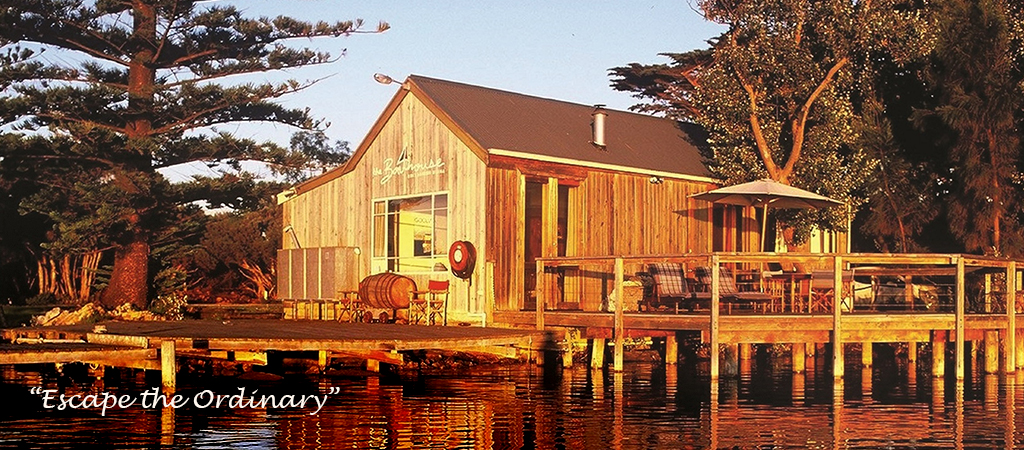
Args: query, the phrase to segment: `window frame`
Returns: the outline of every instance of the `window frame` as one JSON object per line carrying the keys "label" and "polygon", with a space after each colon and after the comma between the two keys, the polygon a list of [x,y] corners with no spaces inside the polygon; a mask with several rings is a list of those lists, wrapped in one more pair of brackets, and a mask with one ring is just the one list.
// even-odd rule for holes
{"label": "window frame", "polygon": [[[449,191],[444,190],[430,192],[374,198],[370,200],[370,254],[371,266],[383,263],[383,271],[407,274],[434,274],[447,271],[447,248],[440,253],[434,253],[428,256],[417,256],[413,255],[403,256],[387,256],[387,250],[389,245],[386,241],[392,233],[387,216],[392,213],[388,210],[391,201],[421,198],[425,197],[430,199],[430,227],[432,238],[432,242],[436,243],[437,229],[436,213],[439,209],[436,205],[437,197],[442,195],[446,196],[445,217],[450,217],[451,195]],[[412,258],[432,261],[444,263],[446,270],[402,270],[399,260]],[[375,221],[379,217],[384,217],[383,239],[385,239],[384,246],[384,256],[376,256],[378,231]],[[444,230],[444,239],[445,245],[450,245],[450,218]],[[376,213],[376,206],[379,202],[384,204],[384,213],[380,214]],[[436,247],[432,245],[432,253]],[[392,265],[397,270],[391,270]]]}

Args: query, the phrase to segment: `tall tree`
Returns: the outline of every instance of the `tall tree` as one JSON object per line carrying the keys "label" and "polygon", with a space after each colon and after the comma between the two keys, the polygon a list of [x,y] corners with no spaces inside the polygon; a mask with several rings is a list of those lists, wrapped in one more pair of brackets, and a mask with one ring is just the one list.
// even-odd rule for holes
{"label": "tall tree", "polygon": [[[863,184],[874,163],[865,153],[850,145],[856,141],[856,84],[870,54],[881,51],[898,60],[920,53],[928,40],[921,34],[919,5],[903,0],[700,0],[696,2],[707,19],[729,27],[723,35],[711,43],[710,57],[705,49],[672,56],[675,62],[654,72],[660,75],[645,83],[642,70],[658,68],[634,65],[612,69],[613,86],[634,91],[642,98],[676,106],[682,117],[690,116],[710,132],[710,152],[706,157],[714,174],[728,184],[766,177],[841,199],[856,207],[864,200]],[[801,241],[812,224],[827,229],[844,229],[847,217],[845,211],[832,208],[821,211],[796,214],[777,213],[794,232],[792,243]],[[665,82],[665,68],[677,69],[674,82]]]}
{"label": "tall tree", "polygon": [[[5,156],[8,164],[60,161],[57,169],[44,180],[51,186],[28,204],[53,208],[52,198],[63,198],[72,205],[65,209],[46,210],[62,229],[63,235],[99,236],[115,249],[113,275],[102,297],[105,304],[147,303],[150,245],[159,228],[174,218],[173,207],[215,185],[226,187],[231,184],[200,181],[198,186],[173,187],[155,170],[194,161],[236,163],[241,160],[263,161],[279,166],[297,165],[309,159],[279,146],[208,132],[213,125],[241,121],[271,121],[313,131],[323,125],[303,110],[285,109],[273,100],[309,86],[311,82],[258,83],[221,85],[229,77],[332,62],[328,53],[284,45],[292,38],[338,37],[361,32],[361,22],[310,23],[287,18],[248,18],[231,6],[200,7],[197,0],[0,0],[0,40],[41,50],[59,57],[24,59],[5,66],[0,74],[0,83],[14,94],[0,99],[0,120],[6,126],[29,131],[43,130],[60,143],[45,153],[17,152]],[[383,22],[373,32],[387,29]],[[207,191],[207,199],[219,197]]]}
{"label": "tall tree", "polygon": [[[877,163],[867,185],[868,200],[860,218],[861,222],[859,230],[873,241],[867,249],[888,252],[914,252],[928,249],[923,235],[926,227],[936,219],[941,209],[935,192],[937,175],[934,170],[938,165],[936,161],[920,160],[908,152],[906,138],[897,137],[891,120],[886,114],[886,107],[878,100],[870,99],[865,104],[858,125],[860,131],[858,141],[854,144],[862,149]],[[895,114],[905,122],[909,122],[909,113]],[[915,139],[924,140],[921,136],[914,135]]]}
{"label": "tall tree", "polygon": [[1005,0],[944,0],[943,5],[941,30],[935,51],[925,77],[937,102],[935,106],[916,115],[920,122],[934,117],[953,137],[948,148],[948,164],[943,175],[947,185],[946,216],[950,229],[967,251],[998,255],[1020,255],[1024,250],[1024,230],[1016,215],[1021,197],[1020,175],[1021,149],[1018,115],[1024,106],[1021,72],[1015,61],[1019,49],[1015,48],[1011,3]]}

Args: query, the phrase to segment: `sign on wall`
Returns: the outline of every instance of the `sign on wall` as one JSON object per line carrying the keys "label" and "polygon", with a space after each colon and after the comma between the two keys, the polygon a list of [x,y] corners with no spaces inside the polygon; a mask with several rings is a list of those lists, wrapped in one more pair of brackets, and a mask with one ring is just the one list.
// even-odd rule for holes
{"label": "sign on wall", "polygon": [[371,174],[375,177],[380,177],[380,185],[386,184],[396,177],[414,178],[424,176],[441,174],[445,172],[445,164],[440,157],[430,160],[425,160],[419,161],[413,160],[412,153],[405,147],[397,158],[385,158],[381,167],[374,167]]}

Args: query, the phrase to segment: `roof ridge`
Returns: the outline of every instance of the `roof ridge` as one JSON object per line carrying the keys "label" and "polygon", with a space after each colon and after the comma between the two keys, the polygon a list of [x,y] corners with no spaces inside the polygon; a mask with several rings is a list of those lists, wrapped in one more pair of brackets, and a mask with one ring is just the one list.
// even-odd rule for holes
{"label": "roof ridge", "polygon": [[475,89],[487,90],[507,95],[560,103],[586,108],[592,109],[599,105],[607,112],[626,114],[646,118],[671,121],[679,123],[697,125],[692,123],[666,117],[619,109],[610,108],[604,103],[589,104],[566,100],[512,91],[504,89],[438,78],[415,74],[410,74],[407,78],[413,81],[421,80],[429,82],[441,83]]}

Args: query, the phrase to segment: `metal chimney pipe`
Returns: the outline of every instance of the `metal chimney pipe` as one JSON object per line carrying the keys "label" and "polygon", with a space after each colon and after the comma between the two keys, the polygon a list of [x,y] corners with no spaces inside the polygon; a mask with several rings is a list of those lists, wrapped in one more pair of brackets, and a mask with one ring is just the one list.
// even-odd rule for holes
{"label": "metal chimney pipe", "polygon": [[593,137],[592,144],[603,149],[606,147],[605,136],[605,122],[607,117],[607,113],[604,108],[604,104],[597,104],[592,114],[592,127]]}

